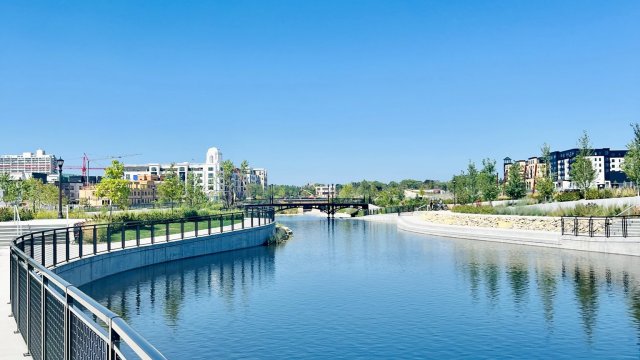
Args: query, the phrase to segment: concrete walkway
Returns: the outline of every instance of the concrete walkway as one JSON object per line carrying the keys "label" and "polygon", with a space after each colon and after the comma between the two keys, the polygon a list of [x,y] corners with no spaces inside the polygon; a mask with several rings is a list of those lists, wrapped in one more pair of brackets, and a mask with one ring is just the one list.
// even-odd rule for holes
{"label": "concrete walkway", "polygon": [[10,259],[9,257],[10,251],[9,247],[2,247],[0,250],[0,336],[0,360],[14,360],[23,358],[23,354],[27,352],[27,348],[25,342],[20,334],[13,334],[17,327],[14,317],[8,317],[11,313],[11,305],[9,304],[10,272]]}

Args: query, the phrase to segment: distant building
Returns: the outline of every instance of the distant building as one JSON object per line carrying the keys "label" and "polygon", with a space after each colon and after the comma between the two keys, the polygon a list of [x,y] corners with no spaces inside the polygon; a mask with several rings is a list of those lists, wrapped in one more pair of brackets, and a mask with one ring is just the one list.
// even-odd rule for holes
{"label": "distant building", "polygon": [[[205,193],[211,198],[216,200],[223,198],[222,169],[221,167],[223,160],[222,154],[219,149],[213,147],[208,149],[206,154],[204,163],[198,163],[182,162],[173,164],[176,172],[180,180],[184,182],[190,172],[193,174],[197,183],[202,187]],[[124,172],[125,179],[134,182],[147,175],[152,176],[158,176],[160,180],[167,174],[172,165],[169,163],[151,163],[143,165],[124,165]],[[255,169],[249,169],[247,174],[243,175],[245,180],[243,183],[239,169],[235,169],[232,178],[232,185],[236,196],[242,196],[246,191],[246,186],[253,183],[260,184],[266,189],[267,183],[267,169],[257,168]]]}
{"label": "distant building", "polygon": [[321,198],[333,197],[337,197],[338,195],[335,184],[330,184],[328,185],[316,185],[315,188],[315,196]]}
{"label": "distant building", "polygon": [[[555,151],[550,153],[550,165],[544,164],[541,158],[537,157],[532,157],[527,160],[522,160],[514,161],[508,157],[504,159],[504,178],[507,182],[510,168],[517,162],[520,166],[521,172],[527,186],[527,190],[531,192],[535,192],[536,184],[536,179],[544,175],[546,166],[550,166],[550,173],[558,190],[570,190],[577,189],[577,185],[571,181],[570,174],[570,170],[573,163],[580,150],[576,148],[563,151]],[[629,181],[626,175],[622,170],[621,166],[624,160],[627,150],[610,150],[609,148],[591,149],[592,156],[587,157],[592,163],[593,168],[596,172],[596,177],[591,186],[602,188],[615,188],[620,187]]]}
{"label": "distant building", "polygon": [[57,175],[56,157],[54,155],[46,154],[45,150],[38,149],[35,153],[25,152],[20,155],[0,155],[0,173],[7,173],[15,180],[23,180],[31,178],[36,174]]}
{"label": "distant building", "polygon": [[[128,201],[130,205],[152,204],[157,200],[158,194],[157,190],[158,180],[158,175],[143,175],[136,180],[129,183],[130,191]],[[78,203],[82,205],[99,206],[104,206],[109,205],[109,199],[99,197],[95,194],[96,190],[96,185],[91,185],[89,186],[82,186],[79,190]]]}

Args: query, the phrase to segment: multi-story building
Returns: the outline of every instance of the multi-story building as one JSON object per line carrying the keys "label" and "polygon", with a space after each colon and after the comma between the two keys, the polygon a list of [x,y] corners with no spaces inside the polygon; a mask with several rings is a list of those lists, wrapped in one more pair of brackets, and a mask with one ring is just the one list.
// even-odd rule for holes
{"label": "multi-story building", "polygon": [[[628,180],[621,167],[627,152],[626,150],[610,150],[609,148],[591,149],[591,156],[587,157],[592,163],[593,168],[596,172],[596,178],[591,185],[603,188],[616,188],[621,186],[628,181]],[[550,172],[558,190],[570,190],[577,189],[576,184],[570,180],[570,168],[580,150],[576,148],[563,151],[555,151],[550,153]],[[527,185],[527,189],[532,192],[535,192],[536,179],[544,175],[545,169],[547,165],[543,163],[542,159],[538,157],[532,157],[527,160],[518,160],[523,177]],[[508,179],[508,174],[509,170],[514,163],[509,157],[504,159],[504,180]]]}
{"label": "multi-story building", "polygon": [[321,198],[333,197],[337,197],[338,193],[337,192],[336,185],[334,184],[330,184],[328,185],[316,185],[315,188],[315,196]]}
{"label": "multi-story building", "polygon": [[[596,178],[591,185],[603,188],[616,188],[622,186],[628,180],[621,167],[624,161],[627,150],[612,150],[608,148],[592,149],[591,154],[588,158],[592,163],[593,168],[596,172]],[[550,154],[551,162],[551,172],[556,183],[556,187],[563,190],[576,189],[576,184],[571,181],[570,174],[570,170],[573,163],[580,150],[576,148],[563,151],[555,151]]]}
{"label": "multi-story building", "polygon": [[32,178],[34,173],[35,174],[57,175],[56,156],[47,153],[43,150],[39,149],[35,153],[25,152],[20,155],[0,155],[0,173],[7,173],[15,180]]}
{"label": "multi-story building", "polygon": [[[194,175],[196,183],[200,185],[208,196],[213,199],[222,199],[224,190],[223,181],[221,174],[223,158],[219,149],[212,147],[207,151],[204,163],[197,163],[183,162],[171,164],[163,163],[151,163],[143,165],[124,165],[125,180],[136,181],[145,175],[159,176],[161,180],[171,168],[172,164],[181,181],[185,181],[190,172]],[[240,169],[235,169],[232,179],[232,185],[236,196],[241,196],[246,192],[245,186],[252,183],[261,184],[266,190],[267,182],[267,171],[260,168],[258,169],[249,169],[247,174],[245,174],[245,182],[241,181],[240,173]]]}
{"label": "multi-story building", "polygon": [[[129,185],[130,191],[128,200],[130,205],[153,204],[157,199],[158,194],[157,189],[158,181],[159,177],[156,175],[149,175],[145,174],[140,176],[139,178],[130,182]],[[99,197],[95,195],[96,189],[95,185],[91,185],[89,186],[82,186],[79,191],[79,195],[78,202],[83,205],[98,206],[104,206],[109,205],[109,199]]]}

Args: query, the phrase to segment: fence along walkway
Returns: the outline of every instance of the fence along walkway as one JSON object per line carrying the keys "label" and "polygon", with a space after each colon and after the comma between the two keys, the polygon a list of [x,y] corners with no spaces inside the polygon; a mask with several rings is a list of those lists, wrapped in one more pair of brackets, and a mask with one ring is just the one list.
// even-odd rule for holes
{"label": "fence along walkway", "polygon": [[[152,244],[161,241],[176,241],[239,229],[265,225],[274,222],[274,211],[270,209],[256,209],[248,214],[238,213],[198,217],[168,221],[155,221],[79,226],[39,232],[18,237],[11,247],[10,262],[10,292],[11,312],[16,321],[17,327],[34,359],[95,359],[100,360],[139,359],[165,359],[163,355],[115,314],[51,271],[48,267],[87,256],[91,256],[104,252]],[[158,230],[164,227],[164,233]]]}
{"label": "fence along walkway", "polygon": [[562,235],[584,236],[593,237],[606,237],[604,238],[617,237],[625,238],[630,237],[640,237],[640,216],[621,216],[617,217],[561,217],[561,231]]}

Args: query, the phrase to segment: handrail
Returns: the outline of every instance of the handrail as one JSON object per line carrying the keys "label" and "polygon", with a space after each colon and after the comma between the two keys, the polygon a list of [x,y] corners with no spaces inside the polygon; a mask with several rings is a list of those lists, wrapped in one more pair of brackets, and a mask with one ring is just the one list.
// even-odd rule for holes
{"label": "handrail", "polygon": [[[159,351],[116,314],[56,274],[48,268],[45,249],[53,248],[51,266],[58,265],[56,250],[60,246],[64,246],[65,262],[106,251],[112,251],[109,231],[120,229],[120,238],[125,239],[126,231],[135,226],[135,240],[124,241],[112,250],[149,245],[140,238],[141,226],[151,226],[151,244],[154,244],[154,227],[161,225],[167,229],[166,234],[158,234],[157,238],[166,236],[167,241],[188,238],[213,235],[212,227],[222,232],[228,220],[230,231],[267,225],[275,221],[275,212],[271,207],[240,212],[166,220],[139,221],[110,224],[80,225],[37,232],[19,236],[11,243],[10,266],[10,298],[12,314],[30,352],[36,358],[50,358],[49,353],[70,360],[72,352],[81,359],[83,352],[92,353],[99,349],[99,354],[92,354],[95,358],[112,360],[127,359],[126,354],[121,345],[126,344],[137,357],[143,359],[166,359]],[[97,229],[107,229],[107,250],[98,251]],[[83,228],[90,229],[93,250],[83,254]],[[179,223],[181,230],[178,237],[171,240],[170,225]],[[78,257],[70,257],[70,250],[72,246],[78,250]],[[184,224],[194,224],[194,232],[185,231]],[[34,258],[36,248],[42,250],[41,259]],[[198,234],[199,223],[206,221],[205,225]],[[241,227],[234,227],[237,220],[241,223]],[[52,236],[51,243],[47,243],[47,236]],[[55,341],[44,340],[51,336]],[[34,244],[37,237],[41,243]]]}
{"label": "handrail", "polygon": [[560,220],[560,231],[562,236],[569,235],[576,236],[599,237],[611,238],[612,237],[620,237],[624,238],[633,237],[640,237],[640,215],[632,215],[628,216],[591,216],[587,217],[575,216],[563,216]]}

